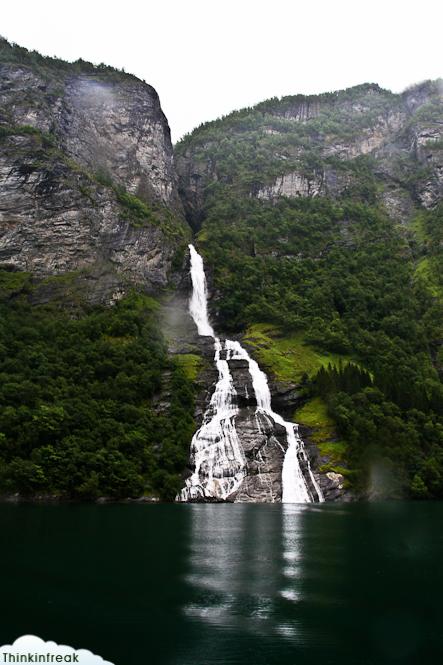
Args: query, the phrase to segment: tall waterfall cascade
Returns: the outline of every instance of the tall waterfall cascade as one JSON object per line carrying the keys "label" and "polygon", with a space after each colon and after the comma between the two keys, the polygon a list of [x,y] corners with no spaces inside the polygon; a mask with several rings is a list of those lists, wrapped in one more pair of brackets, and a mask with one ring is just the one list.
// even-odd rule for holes
{"label": "tall waterfall cascade", "polygon": [[[192,294],[188,308],[200,335],[214,338],[214,360],[218,373],[218,379],[208,407],[204,415],[202,425],[194,435],[191,445],[191,457],[195,470],[187,480],[176,500],[182,501],[203,500],[223,500],[239,490],[247,474],[247,463],[235,423],[239,410],[236,397],[236,392],[228,361],[237,360],[246,361],[251,379],[256,401],[256,419],[261,416],[283,427],[286,431],[287,447],[284,458],[282,472],[282,503],[306,503],[325,500],[313,474],[296,424],[286,421],[272,410],[270,392],[266,375],[238,341],[221,340],[216,336],[208,318],[207,303],[207,288],[203,260],[193,245],[189,245],[191,264]],[[310,480],[309,484],[300,466],[300,459],[303,463]]]}

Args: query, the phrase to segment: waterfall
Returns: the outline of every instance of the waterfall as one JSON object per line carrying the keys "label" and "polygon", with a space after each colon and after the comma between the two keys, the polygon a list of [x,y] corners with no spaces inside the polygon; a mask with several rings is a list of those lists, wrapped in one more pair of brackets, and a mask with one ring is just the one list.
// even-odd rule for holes
{"label": "waterfall", "polygon": [[233,353],[216,337],[208,318],[207,307],[207,288],[202,257],[198,254],[193,246],[189,245],[191,260],[191,277],[193,289],[189,309],[200,335],[214,337],[214,361],[218,371],[218,380],[208,408],[205,412],[202,425],[192,438],[191,451],[195,467],[194,473],[188,479],[178,498],[182,501],[200,498],[211,498],[224,499],[234,492],[238,490],[246,474],[246,461],[240,444],[235,426],[235,417],[238,411],[235,401],[236,393],[228,363]]}
{"label": "waterfall", "polygon": [[[214,337],[214,361],[218,371],[218,380],[208,408],[205,412],[202,425],[192,439],[191,454],[196,468],[177,498],[181,501],[200,498],[226,499],[229,495],[238,490],[246,474],[246,462],[235,426],[235,418],[238,413],[236,402],[236,392],[228,364],[229,360],[245,360],[248,364],[257,405],[256,412],[261,413],[285,428],[288,444],[282,468],[282,502],[287,503],[307,503],[315,500],[323,502],[323,496],[311,470],[302,440],[298,434],[298,426],[285,420],[272,410],[270,392],[266,375],[238,341],[227,340],[223,342],[214,335],[214,331],[209,321],[207,309],[207,288],[203,260],[193,246],[189,245],[191,260],[191,277],[193,289],[189,309],[200,335]],[[316,496],[311,492],[300,467],[300,457],[304,461],[312,486],[315,490]]]}
{"label": "waterfall", "polygon": [[207,310],[207,288],[202,257],[198,254],[193,245],[189,245],[191,260],[191,276],[193,288],[189,306],[190,313],[197,327],[199,335],[206,336],[210,336],[214,337],[214,331],[209,322]]}

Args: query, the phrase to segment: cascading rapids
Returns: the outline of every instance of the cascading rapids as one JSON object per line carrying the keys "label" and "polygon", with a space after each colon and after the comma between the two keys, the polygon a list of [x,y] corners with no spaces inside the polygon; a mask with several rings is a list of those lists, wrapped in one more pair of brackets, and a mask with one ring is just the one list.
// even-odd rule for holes
{"label": "cascading rapids", "polygon": [[[283,464],[282,475],[282,502],[287,503],[304,503],[323,500],[323,496],[310,468],[303,444],[298,434],[298,426],[285,420],[272,410],[270,393],[266,375],[239,342],[230,340],[222,341],[216,337],[208,318],[207,307],[207,289],[202,257],[198,254],[193,245],[189,245],[191,260],[191,276],[193,288],[189,309],[200,335],[213,337],[215,353],[214,359],[218,372],[218,380],[200,429],[194,435],[191,445],[191,456],[195,469],[177,498],[180,501],[203,499],[223,500],[239,489],[246,474],[246,461],[235,425],[235,418],[238,413],[236,402],[236,392],[228,364],[229,360],[247,360],[257,403],[257,413],[263,414],[286,429],[288,445]],[[304,460],[316,497],[310,490],[298,462],[300,457]]]}

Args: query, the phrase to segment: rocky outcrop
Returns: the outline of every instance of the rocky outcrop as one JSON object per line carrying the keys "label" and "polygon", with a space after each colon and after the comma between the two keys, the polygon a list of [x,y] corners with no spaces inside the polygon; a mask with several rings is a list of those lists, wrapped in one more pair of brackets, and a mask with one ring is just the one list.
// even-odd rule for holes
{"label": "rocky outcrop", "polygon": [[94,183],[87,175],[75,171],[67,165],[61,154],[46,155],[38,135],[15,135],[3,139],[0,157],[0,265],[32,273],[36,277],[56,276],[74,272],[95,273],[102,271],[116,275],[115,285],[138,284],[152,291],[167,286],[174,250],[173,245],[160,224],[137,227],[125,215],[113,190]]}
{"label": "rocky outcrop", "polygon": [[415,129],[413,137],[412,144],[416,159],[422,165],[423,171],[422,177],[417,183],[417,195],[421,204],[426,208],[432,208],[440,201],[443,195],[443,120],[438,124],[426,124],[426,126]]}
{"label": "rocky outcrop", "polygon": [[357,181],[355,174],[348,170],[338,169],[326,166],[322,170],[314,171],[308,175],[304,173],[296,171],[290,172],[278,177],[273,184],[262,187],[257,192],[251,195],[264,200],[276,200],[281,197],[287,197],[291,198],[325,196],[337,197],[343,194],[351,186]]}
{"label": "rocky outcrop", "polygon": [[[249,188],[249,196],[274,201],[282,197],[340,197],[352,188],[362,187],[363,193],[370,177],[372,191],[395,221],[407,224],[416,206],[433,207],[442,196],[443,180],[442,142],[443,138],[442,94],[443,86],[441,81],[423,83],[397,96],[372,84],[324,95],[287,97],[263,102],[250,111],[238,112],[235,118],[229,118],[228,135],[234,146],[236,137],[241,142],[246,129],[255,137],[249,144],[250,172],[244,183],[227,181],[223,147],[217,138],[220,134],[211,135],[210,124],[200,135],[198,130],[176,147],[180,190],[189,219],[197,227],[201,224],[206,188],[213,182]],[[239,177],[244,178],[244,165]]]}
{"label": "rocky outcrop", "polygon": [[89,76],[74,76],[66,80],[54,130],[64,151],[91,172],[97,171],[109,175],[114,182],[123,186],[143,200],[157,199],[168,205],[180,208],[176,185],[176,177],[173,162],[169,127],[160,106],[158,95],[152,87],[137,80],[108,81]]}
{"label": "rocky outcrop", "polygon": [[295,171],[282,175],[271,185],[259,189],[256,195],[258,199],[274,199],[282,196],[289,197],[315,197],[324,192],[323,179],[322,175],[313,174],[311,177],[307,177],[302,174]]}
{"label": "rocky outcrop", "polygon": [[260,503],[265,502],[281,502],[282,492],[282,467],[287,446],[286,431],[283,427],[265,417],[262,413],[257,415],[254,407],[242,407],[236,419],[236,427],[246,460],[246,476],[238,492],[231,496],[231,500],[238,502]]}
{"label": "rocky outcrop", "polygon": [[206,186],[209,182],[218,180],[218,174],[213,160],[209,158],[203,160],[195,159],[192,151],[185,151],[182,153],[176,153],[175,158],[176,168],[179,175],[179,192],[184,208],[187,220],[195,231],[200,227],[204,217],[204,191]]}
{"label": "rocky outcrop", "polygon": [[47,58],[35,57],[2,41],[0,48],[0,267],[30,272],[38,279],[76,273],[75,278],[89,287],[82,292],[92,301],[111,302],[124,294],[131,285],[137,285],[150,292],[156,292],[179,278],[188,232],[178,194],[169,129],[155,89],[135,78],[105,67],[96,68],[87,63],[71,65]]}
{"label": "rocky outcrop", "polygon": [[[83,73],[80,68],[63,63],[64,67],[46,57],[44,67],[33,64],[0,63],[0,114],[1,124],[14,127],[27,126],[52,134],[62,151],[91,173],[99,172],[144,200],[156,199],[180,208],[169,127],[161,108],[159,98],[153,87],[133,77],[107,68],[89,68]],[[8,58],[8,44],[0,40],[0,48],[4,57]],[[15,51],[9,47],[11,60]]]}
{"label": "rocky outcrop", "polygon": [[285,98],[289,101],[283,107],[279,113],[286,119],[302,123],[310,120],[316,117],[321,113],[322,103],[320,99],[313,97],[304,98],[301,96],[292,100],[289,98]]}
{"label": "rocky outcrop", "polygon": [[228,362],[236,392],[237,404],[239,412],[235,419],[235,425],[246,462],[246,475],[240,488],[230,499],[236,502],[281,502],[282,494],[282,467],[287,445],[286,429],[262,413],[256,412],[257,405],[248,362],[240,359],[233,359]]}

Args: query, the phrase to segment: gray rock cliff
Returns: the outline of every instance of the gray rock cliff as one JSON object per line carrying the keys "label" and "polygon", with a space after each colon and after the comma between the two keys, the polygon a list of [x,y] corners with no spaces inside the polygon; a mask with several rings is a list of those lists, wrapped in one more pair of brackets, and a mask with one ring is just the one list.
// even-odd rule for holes
{"label": "gray rock cliff", "polygon": [[[251,197],[273,200],[283,197],[339,197],[353,188],[370,184],[379,203],[383,203],[394,221],[407,224],[415,206],[431,208],[440,200],[443,189],[443,162],[442,151],[443,129],[442,105],[443,99],[443,81],[437,80],[417,85],[400,94],[394,94],[375,85],[367,84],[339,92],[313,96],[298,96],[272,99],[198,129],[176,147],[176,158],[180,189],[189,221],[197,228],[201,224],[207,188],[215,183],[234,185],[244,194],[247,189]],[[249,154],[251,171],[247,178],[242,170],[236,175],[233,165],[239,142],[243,142],[249,152],[242,152],[241,161]],[[229,140],[232,145],[231,163],[225,159],[229,151]],[[217,123],[225,127],[225,132],[217,131]]]}
{"label": "gray rock cliff", "polygon": [[130,286],[136,284],[148,291],[155,292],[177,279],[189,232],[178,195],[169,128],[155,89],[136,78],[108,68],[79,63],[70,64],[28,53],[1,40],[0,45],[0,267],[29,272],[40,279],[69,273],[87,287],[84,292],[92,301],[107,302],[122,296]]}

